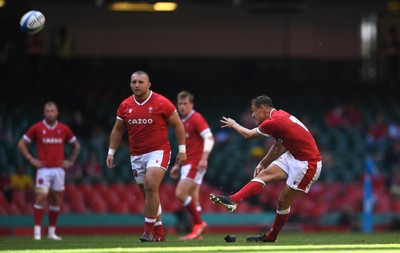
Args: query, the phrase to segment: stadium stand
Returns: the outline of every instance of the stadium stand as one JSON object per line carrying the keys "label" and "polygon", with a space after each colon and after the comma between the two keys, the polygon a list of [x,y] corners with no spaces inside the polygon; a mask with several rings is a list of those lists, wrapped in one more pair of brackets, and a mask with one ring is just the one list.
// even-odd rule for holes
{"label": "stadium stand", "polygon": [[[366,90],[354,104],[359,110],[362,116],[362,124],[357,127],[348,126],[330,127],[324,122],[324,117],[331,105],[310,109],[294,99],[286,101],[285,106],[300,118],[308,116],[309,128],[314,134],[318,143],[334,161],[330,166],[324,167],[321,178],[311,189],[310,193],[295,202],[291,220],[306,222],[318,219],[321,224],[335,224],[341,212],[349,207],[359,215],[362,210],[362,182],[364,170],[364,162],[366,155],[375,155],[379,174],[374,180],[375,204],[375,213],[381,215],[394,213],[400,211],[400,201],[392,197],[390,182],[390,171],[397,170],[398,165],[388,165],[384,159],[385,153],[392,148],[393,142],[387,136],[383,150],[368,150],[366,143],[367,128],[374,123],[374,114],[382,111],[388,124],[398,120],[400,107],[393,93],[382,90]],[[99,180],[92,180],[83,173],[80,178],[68,178],[62,210],[63,214],[143,214],[143,206],[136,203],[144,201],[138,188],[132,181],[131,171],[128,162],[129,152],[127,142],[122,142],[116,154],[117,169],[110,170],[105,167],[104,163],[107,146],[108,131],[112,125],[115,106],[109,103],[99,108],[90,103],[83,115],[90,126],[90,136],[78,136],[83,148],[77,163],[83,165],[92,151],[96,152],[104,176]],[[248,181],[252,173],[251,151],[255,147],[267,148],[271,144],[267,141],[246,141],[236,134],[219,129],[219,115],[213,115],[215,109],[211,106],[207,107],[203,105],[202,110],[212,124],[212,129],[217,139],[216,145],[209,162],[209,168],[201,194],[201,201],[204,213],[225,213],[223,209],[211,203],[208,199],[208,193],[227,194],[237,190]],[[16,143],[29,124],[41,118],[42,107],[13,104],[13,114],[7,114],[5,108],[1,112],[0,165],[2,170],[12,173],[20,163],[26,166],[30,175],[34,176],[34,171],[24,160],[16,149]],[[241,213],[264,213],[273,212],[276,204],[279,188],[271,184],[266,187],[265,194],[261,194],[240,205],[237,211]],[[32,206],[24,201],[23,193],[14,191],[12,202],[8,202],[1,191],[0,196],[0,216],[20,216],[32,214]],[[180,207],[178,200],[170,200],[174,193],[175,181],[166,177],[160,191],[164,213],[176,213]],[[236,107],[223,110],[223,115],[239,118],[241,113]],[[62,121],[71,122],[67,108],[60,107],[65,111]],[[101,87],[106,93],[108,88]]]}

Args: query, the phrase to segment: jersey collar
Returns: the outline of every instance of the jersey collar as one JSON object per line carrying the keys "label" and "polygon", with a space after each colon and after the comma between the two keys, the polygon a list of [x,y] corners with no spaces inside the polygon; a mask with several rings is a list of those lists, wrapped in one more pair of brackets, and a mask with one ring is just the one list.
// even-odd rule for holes
{"label": "jersey collar", "polygon": [[195,110],[192,110],[186,117],[182,118],[183,123],[184,122],[188,120],[195,112]]}
{"label": "jersey collar", "polygon": [[43,123],[46,127],[47,128],[51,130],[55,129],[57,127],[58,123],[58,122],[57,120],[53,126],[51,126],[48,124],[47,123],[45,119],[43,119],[42,123],[43,121]]}
{"label": "jersey collar", "polygon": [[277,110],[273,108],[270,112],[270,116],[269,117],[273,116],[272,115],[272,112],[275,110]]}
{"label": "jersey collar", "polygon": [[150,90],[150,94],[149,95],[146,99],[147,100],[145,100],[141,103],[137,101],[134,95],[133,94],[133,98],[136,104],[139,105],[144,105],[151,97],[153,92]]}

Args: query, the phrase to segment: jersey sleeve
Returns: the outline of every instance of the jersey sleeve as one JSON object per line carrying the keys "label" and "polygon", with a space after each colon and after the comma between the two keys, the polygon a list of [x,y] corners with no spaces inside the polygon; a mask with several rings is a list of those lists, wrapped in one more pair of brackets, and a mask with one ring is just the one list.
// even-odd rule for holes
{"label": "jersey sleeve", "polygon": [[263,136],[267,137],[271,136],[271,129],[273,126],[273,124],[269,121],[271,120],[266,120],[260,124],[256,129],[257,133]]}
{"label": "jersey sleeve", "polygon": [[166,98],[164,98],[164,103],[163,101],[164,107],[163,105],[164,110],[164,114],[167,120],[174,112],[178,111],[177,110],[176,108],[171,101]]}
{"label": "jersey sleeve", "polygon": [[35,141],[36,137],[36,129],[37,124],[35,124],[31,126],[23,136],[24,139],[30,143],[34,141]]}
{"label": "jersey sleeve", "polygon": [[72,131],[69,127],[65,125],[66,137],[66,141],[67,139],[68,143],[72,143],[76,141],[76,137]]}
{"label": "jersey sleeve", "polygon": [[197,132],[198,132],[200,136],[202,136],[208,132],[212,132],[211,131],[207,122],[204,117],[200,114],[198,114],[198,116],[196,118],[196,122],[195,127]]}
{"label": "jersey sleeve", "polygon": [[124,106],[124,102],[122,102],[118,108],[117,111],[117,117],[116,115],[117,120],[124,120],[124,108],[123,110]]}

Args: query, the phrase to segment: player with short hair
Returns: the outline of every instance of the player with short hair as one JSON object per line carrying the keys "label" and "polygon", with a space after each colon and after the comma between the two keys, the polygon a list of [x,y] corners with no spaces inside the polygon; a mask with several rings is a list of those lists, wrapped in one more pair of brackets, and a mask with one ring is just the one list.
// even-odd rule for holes
{"label": "player with short hair", "polygon": [[170,162],[171,152],[170,143],[168,137],[168,125],[172,126],[179,146],[179,151],[176,157],[176,164],[182,165],[186,160],[185,131],[176,109],[172,102],[160,94],[150,90],[151,84],[148,74],[143,71],[136,71],[131,76],[130,86],[134,94],[123,101],[119,106],[115,123],[110,135],[110,141],[108,155],[106,161],[107,167],[111,169],[115,167],[114,158],[114,154],[120,142],[124,132],[127,130],[130,149],[130,159],[133,174],[138,185],[144,195],[144,202],[145,208],[144,212],[145,220],[145,225],[144,232],[140,238],[140,242],[165,241],[165,236],[162,225],[161,216],[162,211],[161,208],[159,194],[159,187],[168,167]]}
{"label": "player with short hair", "polygon": [[[44,119],[31,126],[18,143],[18,148],[27,161],[36,168],[35,189],[34,220],[34,240],[41,240],[41,223],[43,215],[43,205],[47,199],[49,206],[49,218],[48,239],[55,240],[63,239],[55,234],[56,225],[60,210],[60,206],[62,199],[62,194],[65,189],[65,170],[72,166],[75,162],[80,152],[80,145],[76,137],[68,126],[58,121],[57,118],[59,113],[57,106],[54,102],[50,101],[44,105]],[[65,160],[64,155],[64,147],[66,143],[71,144],[73,149],[69,159]],[[28,144],[35,142],[38,157],[35,158],[29,153]]]}
{"label": "player with short hair", "polygon": [[214,143],[214,137],[205,118],[198,112],[194,110],[194,96],[187,91],[181,91],[177,96],[177,105],[186,133],[187,159],[186,163],[182,165],[177,165],[173,166],[170,172],[171,178],[178,178],[179,170],[181,175],[176,190],[176,195],[181,202],[192,217],[193,231],[189,234],[179,239],[181,240],[187,240],[200,239],[202,233],[208,224],[201,219],[201,207],[199,201],[199,193],[202,182],[208,166],[208,158],[213,147]]}
{"label": "player with short hair", "polygon": [[314,138],[304,124],[294,116],[282,110],[275,109],[271,99],[267,96],[264,95],[254,98],[251,103],[252,115],[259,127],[252,129],[248,129],[242,126],[232,119],[225,117],[221,118],[222,127],[232,128],[242,136],[247,139],[271,136],[276,140],[269,150],[256,167],[254,173],[254,178],[240,190],[235,194],[228,196],[219,196],[214,194],[210,194],[211,201],[222,206],[231,212],[235,210],[238,204],[249,197],[260,193],[268,183],[279,181],[286,181],[286,185],[282,189],[278,200],[278,204],[274,221],[271,230],[266,234],[248,236],[247,241],[275,242],[279,233],[289,217],[291,203],[303,193],[307,193],[312,185],[320,176],[322,164],[320,154]]}

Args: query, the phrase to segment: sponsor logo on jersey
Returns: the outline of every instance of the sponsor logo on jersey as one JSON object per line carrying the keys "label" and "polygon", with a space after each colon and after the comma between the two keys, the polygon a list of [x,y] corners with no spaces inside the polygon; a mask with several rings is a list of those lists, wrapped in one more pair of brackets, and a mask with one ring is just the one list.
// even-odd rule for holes
{"label": "sponsor logo on jersey", "polygon": [[153,119],[149,118],[150,119],[129,119],[127,120],[128,124],[133,125],[138,125],[151,124],[153,123]]}
{"label": "sponsor logo on jersey", "polygon": [[63,142],[62,138],[43,138],[42,141],[42,143],[47,144],[62,144]]}

